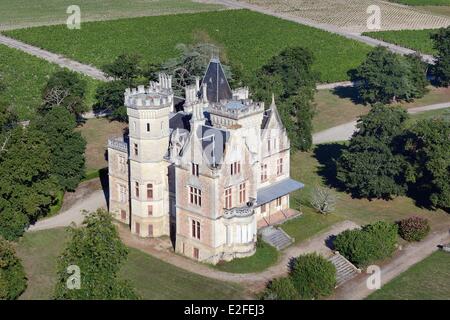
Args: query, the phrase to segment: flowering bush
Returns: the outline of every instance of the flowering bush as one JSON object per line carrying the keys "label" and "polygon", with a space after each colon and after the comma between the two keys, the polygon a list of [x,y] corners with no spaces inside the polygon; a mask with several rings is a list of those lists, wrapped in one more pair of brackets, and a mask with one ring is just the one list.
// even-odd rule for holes
{"label": "flowering bush", "polygon": [[399,235],[404,239],[408,241],[420,241],[427,236],[430,230],[429,222],[427,219],[415,216],[401,220],[398,224],[399,224]]}

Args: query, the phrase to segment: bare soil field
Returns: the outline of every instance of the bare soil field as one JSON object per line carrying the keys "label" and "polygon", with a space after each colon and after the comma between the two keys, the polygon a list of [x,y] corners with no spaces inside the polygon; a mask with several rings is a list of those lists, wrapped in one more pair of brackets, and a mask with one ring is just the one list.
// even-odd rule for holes
{"label": "bare soil field", "polygon": [[244,2],[260,6],[274,11],[308,19],[317,23],[335,26],[340,28],[348,32],[358,33],[370,31],[367,27],[367,19],[371,16],[367,12],[368,7],[372,5],[379,6],[381,11],[381,30],[427,29],[431,29],[443,27],[450,25],[450,18],[443,16],[434,15],[412,7],[380,0],[238,0]]}

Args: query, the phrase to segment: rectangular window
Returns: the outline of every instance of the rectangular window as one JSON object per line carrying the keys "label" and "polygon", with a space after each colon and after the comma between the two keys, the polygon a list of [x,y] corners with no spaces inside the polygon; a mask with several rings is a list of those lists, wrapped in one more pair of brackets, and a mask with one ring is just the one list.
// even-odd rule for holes
{"label": "rectangular window", "polygon": [[271,150],[271,143],[270,138],[268,138],[267,143],[267,149],[269,153]]}
{"label": "rectangular window", "polygon": [[153,237],[153,225],[150,224],[148,227],[148,235],[149,237]]}
{"label": "rectangular window", "polygon": [[231,175],[239,174],[240,172],[240,162],[233,162],[231,165]]}
{"label": "rectangular window", "polygon": [[199,249],[197,248],[193,248],[193,258],[198,260],[199,258]]}
{"label": "rectangular window", "polygon": [[199,165],[194,163],[192,163],[192,175],[197,176],[199,176]]}
{"label": "rectangular window", "polygon": [[232,191],[231,187],[226,189],[225,190],[225,208],[228,209],[232,208]]}
{"label": "rectangular window", "polygon": [[200,233],[201,231],[200,222],[195,220],[192,220],[192,237],[196,239],[200,240]]}
{"label": "rectangular window", "polygon": [[148,205],[148,209],[147,207],[148,211],[148,216],[152,216],[153,214],[153,206],[152,205]]}
{"label": "rectangular window", "polygon": [[121,212],[121,220],[126,220],[126,211],[122,209]]}
{"label": "rectangular window", "polygon": [[138,156],[138,144],[134,143],[134,155],[137,156]]}
{"label": "rectangular window", "polygon": [[146,126],[147,132],[150,132],[150,123],[147,123]]}
{"label": "rectangular window", "polygon": [[152,200],[153,198],[153,184],[149,183],[148,185],[147,183],[147,200]]}
{"label": "rectangular window", "polygon": [[191,186],[190,188],[189,186],[190,198],[190,203],[199,206],[201,206],[201,190],[197,188]]}
{"label": "rectangular window", "polygon": [[261,207],[261,213],[265,213],[266,211],[266,204],[263,204]]}
{"label": "rectangular window", "polygon": [[243,183],[239,185],[239,200],[241,204],[245,202],[246,202],[246,185],[247,184]]}
{"label": "rectangular window", "polygon": [[127,200],[127,191],[126,186],[120,184],[118,185],[119,197],[119,201],[123,203],[125,203]]}
{"label": "rectangular window", "polygon": [[137,221],[135,224],[135,230],[136,234],[140,235],[140,225]]}
{"label": "rectangular window", "polygon": [[277,160],[277,175],[281,175],[283,172],[283,158],[281,158]]}
{"label": "rectangular window", "polygon": [[135,182],[135,194],[136,198],[139,198],[140,193],[139,190],[139,183],[137,182]]}
{"label": "rectangular window", "polygon": [[124,156],[120,155],[118,157],[119,171],[122,173],[126,173],[127,171],[127,167],[126,158]]}
{"label": "rectangular window", "polygon": [[267,164],[262,164],[261,167],[261,182],[263,182],[267,180]]}
{"label": "rectangular window", "polygon": [[276,206],[279,207],[281,206],[282,202],[282,197],[280,197],[276,199]]}

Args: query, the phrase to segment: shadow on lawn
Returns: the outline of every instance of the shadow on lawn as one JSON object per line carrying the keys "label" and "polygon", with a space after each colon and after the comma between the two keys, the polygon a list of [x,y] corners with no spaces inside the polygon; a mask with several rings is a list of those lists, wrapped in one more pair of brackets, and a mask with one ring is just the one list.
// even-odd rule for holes
{"label": "shadow on lawn", "polygon": [[320,144],[315,147],[314,152],[314,156],[318,161],[320,165],[318,168],[317,173],[325,179],[325,184],[330,187],[335,188],[340,191],[344,190],[344,187],[340,181],[336,178],[337,170],[336,162],[345,147],[345,145],[337,143],[331,143],[329,144]]}
{"label": "shadow on lawn", "polygon": [[354,87],[337,87],[333,90],[333,94],[338,96],[339,98],[346,99],[350,99],[354,104],[365,105],[358,94],[357,89]]}

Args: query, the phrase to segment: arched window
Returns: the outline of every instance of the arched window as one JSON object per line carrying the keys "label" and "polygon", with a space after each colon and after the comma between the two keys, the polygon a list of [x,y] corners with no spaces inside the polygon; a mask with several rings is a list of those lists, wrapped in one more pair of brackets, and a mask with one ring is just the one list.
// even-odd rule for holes
{"label": "arched window", "polygon": [[153,198],[153,184],[149,183],[148,185],[147,183],[147,198],[148,200],[152,200]]}

